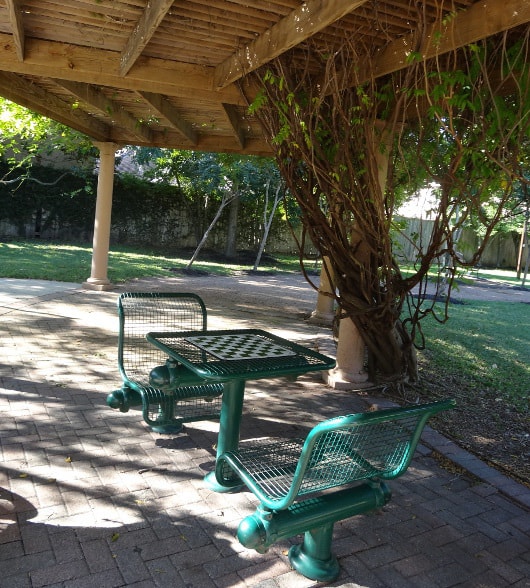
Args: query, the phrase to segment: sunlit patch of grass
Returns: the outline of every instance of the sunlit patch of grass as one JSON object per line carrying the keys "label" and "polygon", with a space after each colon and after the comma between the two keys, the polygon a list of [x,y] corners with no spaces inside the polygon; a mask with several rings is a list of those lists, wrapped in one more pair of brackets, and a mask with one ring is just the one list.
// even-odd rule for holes
{"label": "sunlit patch of grass", "polygon": [[[67,282],[82,283],[90,276],[92,257],[92,247],[84,244],[74,245],[59,243],[27,241],[0,243],[0,277],[26,279],[42,279]],[[178,256],[165,255],[155,251],[151,252],[132,247],[112,246],[108,257],[108,277],[112,282],[117,283],[143,277],[160,276],[171,276],[187,267],[190,259]],[[235,272],[252,269],[253,263],[229,263],[225,261],[212,261],[206,252],[202,253],[192,265],[193,270],[219,275],[229,275]],[[260,265],[259,270],[300,272],[300,264],[297,256],[282,256],[278,258],[269,258]]]}
{"label": "sunlit patch of grass", "polygon": [[[517,286],[522,284],[522,274],[518,279],[516,270],[494,269],[484,268],[477,271],[471,272],[472,275],[480,278],[489,280],[508,285]],[[530,288],[530,283],[527,281],[525,285]]]}
{"label": "sunlit patch of grass", "polygon": [[91,259],[91,248],[81,246],[47,243],[10,242],[0,244],[0,267],[1,277],[25,279],[42,279],[72,282],[78,282],[85,279],[90,275]]}
{"label": "sunlit patch of grass", "polygon": [[431,319],[425,321],[423,327],[430,361],[449,375],[454,374],[471,382],[477,387],[503,399],[512,404],[519,411],[529,410],[530,386],[530,366],[528,350],[530,349],[530,314],[528,305],[521,303],[489,302],[469,302],[462,305],[450,305],[450,317],[447,323],[441,324]]}
{"label": "sunlit patch of grass", "polygon": [[[456,276],[455,288],[458,289],[458,281],[467,284],[473,284],[477,278],[489,280],[501,284],[512,286],[522,286],[523,274],[518,279],[516,270],[480,268],[479,269],[465,268],[460,268]],[[400,267],[403,277],[407,278],[416,273],[416,271],[412,264],[404,264]],[[438,276],[438,270],[437,266],[433,266],[428,273],[428,278],[434,282]],[[525,287],[530,288],[530,278],[525,282]]]}

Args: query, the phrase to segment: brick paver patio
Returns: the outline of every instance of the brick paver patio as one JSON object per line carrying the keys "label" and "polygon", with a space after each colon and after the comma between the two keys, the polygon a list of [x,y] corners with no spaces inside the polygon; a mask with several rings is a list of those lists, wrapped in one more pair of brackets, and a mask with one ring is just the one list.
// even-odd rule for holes
{"label": "brick paver patio", "polygon": [[[184,433],[172,436],[150,433],[136,409],[124,414],[106,407],[106,395],[121,384],[116,365],[117,318],[114,304],[118,291],[97,293],[74,287],[36,296],[24,290],[19,297],[0,301],[2,328],[0,367],[0,587],[10,588],[213,587],[299,588],[317,585],[291,570],[286,555],[290,543],[281,541],[264,556],[240,546],[234,534],[241,519],[255,509],[256,501],[251,493],[215,494],[204,486],[201,479],[214,465],[217,423],[188,424]],[[382,511],[356,517],[335,525],[334,548],[342,567],[339,580],[329,585],[373,588],[530,587],[530,489],[509,480],[432,431],[427,433],[407,474],[390,484],[394,497]],[[311,374],[294,381],[263,380],[247,384],[242,438],[295,434],[304,435],[313,424],[329,416],[365,410],[379,401],[366,394],[327,389],[318,374]],[[242,295],[229,307],[221,307],[216,288],[209,289],[204,278],[178,278],[155,283],[151,287],[197,292],[206,299],[211,327],[248,326],[264,328],[306,345],[331,344],[329,330],[305,323],[302,315],[310,309],[315,292],[293,284],[284,293],[285,304],[281,307],[268,296],[269,304]],[[263,280],[271,293],[281,291],[277,277]],[[145,289],[149,282],[139,282],[122,289]],[[454,459],[456,465],[438,457],[438,451]]]}

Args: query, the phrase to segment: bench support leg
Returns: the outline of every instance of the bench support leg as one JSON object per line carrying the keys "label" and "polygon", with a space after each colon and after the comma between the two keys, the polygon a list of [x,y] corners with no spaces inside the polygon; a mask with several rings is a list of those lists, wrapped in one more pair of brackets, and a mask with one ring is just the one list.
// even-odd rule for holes
{"label": "bench support leg", "polygon": [[243,546],[264,553],[276,542],[304,533],[304,539],[301,545],[292,547],[289,553],[289,559],[294,568],[303,575],[313,580],[326,581],[333,580],[339,575],[339,566],[336,558],[331,551],[333,528],[335,522],[382,507],[391,499],[391,492],[383,481],[368,481],[358,486],[333,492],[297,503],[284,510],[274,511],[260,504],[254,513],[244,518],[239,525],[237,535],[238,539]]}
{"label": "bench support leg", "polygon": [[331,549],[333,530],[334,525],[332,523],[319,528],[308,530],[304,535],[303,544],[292,546],[289,552],[289,560],[294,569],[309,579],[317,581],[332,581],[338,577],[340,570],[337,558],[332,554]]}
{"label": "bench support leg", "polygon": [[181,432],[183,428],[183,423],[174,418],[174,399],[171,395],[167,395],[167,398],[163,399],[159,405],[158,415],[155,421],[149,422],[150,429],[155,432],[162,434],[173,434]]}

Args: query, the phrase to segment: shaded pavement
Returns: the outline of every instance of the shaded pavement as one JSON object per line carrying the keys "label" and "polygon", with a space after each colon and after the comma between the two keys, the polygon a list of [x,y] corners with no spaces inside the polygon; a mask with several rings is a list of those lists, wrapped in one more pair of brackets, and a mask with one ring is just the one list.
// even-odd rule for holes
{"label": "shaded pavement", "polygon": [[[124,414],[106,407],[106,395],[121,385],[116,362],[117,336],[116,296],[123,290],[166,290],[198,292],[207,303],[210,328],[258,327],[331,354],[334,347],[329,329],[309,324],[304,319],[314,308],[315,292],[299,277],[241,275],[230,278],[178,276],[174,278],[134,281],[111,292],[90,292],[76,284],[0,280],[0,313],[2,324],[0,367],[0,587],[104,588],[109,587],[232,587],[293,588],[319,585],[291,571],[286,554],[291,541],[281,541],[264,556],[241,546],[234,536],[240,520],[255,509],[256,501],[248,491],[220,495],[207,490],[201,479],[214,465],[217,422],[190,423],[180,435],[160,435],[147,430],[137,409]],[[517,484],[429,429],[406,475],[390,484],[394,497],[381,511],[355,517],[335,524],[334,550],[340,560],[341,576],[330,586],[397,587],[530,587],[530,489]],[[336,391],[325,387],[319,374],[307,374],[296,381],[264,380],[247,383],[241,438],[303,435],[317,422],[329,416],[364,410],[387,403],[367,392]]]}

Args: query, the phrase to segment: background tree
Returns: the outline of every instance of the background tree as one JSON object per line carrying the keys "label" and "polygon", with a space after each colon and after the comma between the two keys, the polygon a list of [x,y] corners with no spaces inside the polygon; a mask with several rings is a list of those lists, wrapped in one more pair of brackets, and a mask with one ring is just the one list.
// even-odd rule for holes
{"label": "background tree", "polygon": [[285,183],[279,174],[279,172],[276,167],[273,171],[272,168],[265,183],[263,210],[263,223],[260,242],[253,268],[253,271],[257,271],[263,254],[265,249],[270,229],[280,202],[286,198],[286,190]]}
{"label": "background tree", "polygon": [[219,164],[216,154],[168,149],[131,147],[130,151],[134,154],[134,159],[141,167],[141,174],[147,179],[172,185],[184,195],[190,218],[194,219],[193,229],[195,233],[196,242],[199,243],[210,221],[212,203],[216,209],[215,202],[219,195],[219,187],[222,180],[222,170]]}
{"label": "background tree", "polygon": [[33,237],[39,237],[42,231],[61,221],[65,225],[87,229],[82,212],[94,193],[93,171],[96,164],[97,151],[87,137],[56,122],[36,114],[0,97],[0,156],[2,163],[0,174],[0,196],[3,212],[2,217],[16,225],[20,236],[25,236],[27,223],[34,224]]}
{"label": "background tree", "polygon": [[0,155],[10,165],[12,170],[19,166],[22,170],[30,171],[32,165],[43,165],[76,171],[83,169],[93,170],[97,154],[97,150],[88,137],[55,121],[39,115],[19,105],[0,97]]}
{"label": "background tree", "polygon": [[[476,264],[494,228],[504,214],[516,182],[525,182],[520,163],[520,152],[528,137],[530,104],[528,59],[529,33],[527,29],[514,38],[507,34],[425,63],[414,52],[406,69],[378,79],[364,56],[361,76],[360,59],[353,46],[346,42],[339,51],[308,44],[308,63],[317,58],[324,66],[325,74],[314,79],[312,67],[301,68],[284,55],[253,74],[263,89],[252,108],[269,133],[280,170],[301,209],[305,231],[324,256],[330,257],[341,316],[352,318],[369,350],[372,377],[399,382],[417,378],[414,344],[421,344],[420,320],[435,309],[427,299],[427,272],[445,255],[452,261],[447,285],[449,295],[457,266],[462,263],[455,245],[455,231],[470,220],[483,228],[483,240],[469,264]],[[399,194],[398,184],[421,185],[426,181],[439,185],[439,197],[430,239],[419,252],[414,274],[403,275],[393,249],[392,231],[401,229],[393,222]]]}
{"label": "background tree", "polygon": [[[226,236],[224,254],[228,259],[235,257],[237,248],[237,237],[258,247],[260,241],[265,245],[266,239],[256,239],[256,235],[263,235],[263,206],[270,212],[270,205],[266,189],[271,180],[280,181],[278,168],[272,159],[268,158],[162,149],[134,148],[136,162],[142,166],[142,172],[147,177],[157,181],[172,184],[186,194],[191,218],[195,219],[195,230],[197,246],[188,264],[188,270],[198,256],[217,223],[224,219]],[[245,215],[244,223],[239,223],[239,214],[240,204],[244,205]],[[277,203],[272,212],[271,222],[277,210]],[[227,209],[229,214],[223,215]]]}

